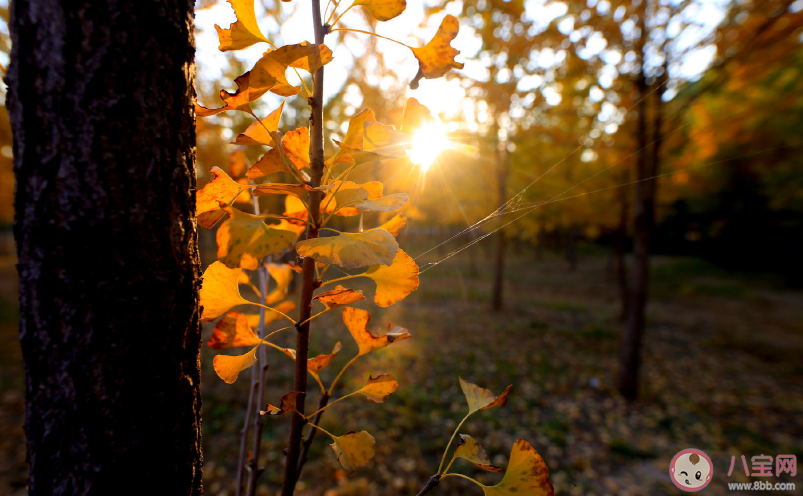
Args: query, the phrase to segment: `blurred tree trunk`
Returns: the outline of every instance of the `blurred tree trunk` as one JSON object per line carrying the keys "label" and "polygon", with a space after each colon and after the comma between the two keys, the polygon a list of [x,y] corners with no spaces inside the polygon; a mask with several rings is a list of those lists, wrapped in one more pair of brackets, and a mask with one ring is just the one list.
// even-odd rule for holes
{"label": "blurred tree trunk", "polygon": [[21,313],[20,336],[25,368],[27,453],[30,466],[29,490],[31,495],[140,494],[200,495],[202,470],[201,433],[199,290],[199,257],[195,222],[193,1],[165,0],[151,2],[28,0],[11,3],[12,55],[7,78],[17,184],[15,234],[18,248]]}
{"label": "blurred tree trunk", "polygon": [[[492,296],[492,310],[497,313],[503,309],[504,287],[504,275],[505,255],[507,242],[504,229],[499,229],[496,235],[496,249],[494,267],[494,280]],[[496,132],[496,144],[495,155],[497,178],[497,201],[500,206],[507,202],[507,182],[510,168],[509,163],[509,152],[505,149],[504,151],[500,149],[498,138],[498,116],[495,120],[494,129]]]}

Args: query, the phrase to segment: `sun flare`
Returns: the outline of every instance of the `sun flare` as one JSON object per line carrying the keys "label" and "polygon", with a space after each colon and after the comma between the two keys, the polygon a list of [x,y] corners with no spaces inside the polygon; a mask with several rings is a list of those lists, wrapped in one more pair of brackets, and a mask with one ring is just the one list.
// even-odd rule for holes
{"label": "sun flare", "polygon": [[410,160],[421,167],[422,172],[427,172],[432,165],[439,154],[449,146],[448,138],[443,125],[437,121],[425,124],[413,134]]}

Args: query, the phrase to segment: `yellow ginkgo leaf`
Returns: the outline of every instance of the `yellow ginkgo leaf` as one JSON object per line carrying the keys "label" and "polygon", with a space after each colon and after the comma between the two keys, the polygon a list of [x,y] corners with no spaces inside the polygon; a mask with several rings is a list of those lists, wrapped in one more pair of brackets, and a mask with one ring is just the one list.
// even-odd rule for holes
{"label": "yellow ginkgo leaf", "polygon": [[211,179],[196,195],[196,214],[199,226],[211,228],[222,218],[227,214],[221,209],[220,203],[229,204],[242,192],[249,187],[239,184],[231,179],[224,171],[217,167],[213,167],[210,171]]}
{"label": "yellow ginkgo leaf", "polygon": [[218,376],[228,384],[234,383],[238,377],[240,372],[254,365],[257,361],[256,352],[259,346],[257,346],[245,354],[236,356],[220,355],[216,355],[213,360],[213,367]]}
{"label": "yellow ginkgo leaf", "polygon": [[211,321],[223,315],[236,306],[251,303],[241,297],[238,285],[241,268],[230,268],[221,262],[217,260],[207,268],[203,275],[203,280],[200,292],[200,304],[203,308],[202,320]]}
{"label": "yellow ginkgo leaf", "polygon": [[380,21],[388,21],[400,15],[406,9],[406,0],[355,0],[354,5],[364,6],[371,14],[374,18]]}
{"label": "yellow ginkgo leaf", "polygon": [[401,214],[398,214],[383,224],[377,227],[377,229],[383,229],[391,233],[393,235],[397,237],[401,229],[405,227],[407,220],[405,216]]}
{"label": "yellow ginkgo leaf", "polygon": [[507,403],[507,396],[512,386],[508,386],[503,393],[497,397],[489,390],[465,381],[461,378],[459,378],[460,385],[468,402],[470,414],[479,411],[486,410],[498,407],[503,406]]}
{"label": "yellow ginkgo leaf", "polygon": [[[319,188],[327,193],[321,201],[321,212],[331,213],[337,210],[337,215],[342,216],[350,216],[359,215],[360,211],[352,207],[341,207],[348,202],[362,201],[366,199],[370,200],[382,197],[383,187],[382,183],[375,181],[360,184],[350,181],[334,181],[329,184]],[[354,190],[366,190],[367,196],[359,191]]]}
{"label": "yellow ginkgo leaf", "polygon": [[390,265],[399,249],[398,244],[393,236],[385,230],[375,229],[360,233],[348,233],[342,232],[338,235],[304,240],[296,243],[296,249],[299,255],[312,258],[323,263],[340,265],[345,268],[356,268],[379,264]]}
{"label": "yellow ginkgo leaf", "polygon": [[[376,121],[375,113],[369,109],[364,109],[353,116],[350,120],[347,132],[342,142],[346,146],[359,150],[363,148],[363,131],[364,123],[370,121]],[[348,154],[343,149],[338,149],[338,151],[325,162],[327,167],[344,161],[348,161]]]}
{"label": "yellow ginkgo leaf", "polygon": [[308,371],[310,374],[317,375],[319,371],[329,364],[339,352],[342,348],[341,342],[337,342],[330,354],[322,354],[308,359],[307,366]]}
{"label": "yellow ginkgo leaf", "polygon": [[341,465],[347,472],[352,473],[358,468],[365,466],[372,459],[375,454],[375,438],[365,431],[362,431],[358,433],[350,432],[342,436],[332,436],[334,441],[330,446],[334,451],[337,458]]}
{"label": "yellow ginkgo leaf", "polygon": [[332,140],[339,146],[339,153],[346,154],[351,157],[355,165],[361,165],[366,163],[403,157],[403,149],[396,147],[389,147],[387,151],[392,154],[388,155],[379,152],[386,150],[387,149],[378,149],[375,151],[366,151],[358,149],[359,148],[349,146],[336,140]]}
{"label": "yellow ginkgo leaf", "polygon": [[365,300],[365,298],[362,294],[362,292],[346,288],[338,284],[335,289],[318,295],[313,299],[321,302],[329,310],[348,305],[357,301]]}
{"label": "yellow ginkgo leaf", "polygon": [[543,459],[531,445],[524,440],[520,439],[514,443],[507,469],[501,482],[494,486],[482,486],[486,496],[554,496],[554,490],[549,477],[549,471]]}
{"label": "yellow ginkgo leaf", "polygon": [[259,265],[259,260],[269,255],[279,257],[291,249],[296,240],[296,236],[293,232],[270,228],[264,224],[264,220],[258,216],[251,215],[231,207],[224,207],[231,217],[218,228],[216,237],[218,247],[217,256],[220,261],[230,268],[239,267],[250,270],[256,270]]}
{"label": "yellow ginkgo leaf", "polygon": [[432,122],[433,118],[429,109],[425,106],[419,103],[417,99],[410,97],[406,102],[403,114],[403,123],[400,131],[408,135],[412,134],[418,130],[423,126]]}
{"label": "yellow ginkgo leaf", "polygon": [[267,405],[265,410],[260,412],[261,415],[282,415],[293,412],[297,410],[297,404],[299,397],[304,398],[306,394],[304,392],[296,391],[285,395],[281,398],[280,407],[276,407],[269,404]]}
{"label": "yellow ginkgo leaf", "polygon": [[412,337],[407,330],[399,326],[389,325],[388,333],[382,336],[375,335],[366,328],[370,319],[370,315],[364,310],[348,307],[343,308],[343,320],[358,345],[359,351],[358,356],[362,356],[375,350],[383,348],[394,342]]}
{"label": "yellow ginkgo leaf", "polygon": [[237,86],[237,91],[232,94],[222,89],[219,94],[221,99],[225,104],[225,107],[215,108],[206,108],[196,103],[195,108],[196,116],[203,117],[214,115],[231,110],[239,110],[251,114],[252,112],[250,103],[265,94],[271,88],[252,88],[250,84],[251,76],[251,72],[247,72],[235,78],[234,82]]}
{"label": "yellow ginkgo leaf", "polygon": [[299,44],[283,46],[275,50],[267,51],[251,70],[250,87],[254,89],[266,89],[282,96],[289,97],[301,92],[300,88],[290,85],[286,77],[286,71],[290,65],[301,59],[320,57],[321,48],[316,45],[304,42]]}
{"label": "yellow ginkgo leaf", "polygon": [[416,89],[421,78],[431,79],[444,76],[451,68],[462,69],[464,64],[455,62],[454,57],[461,52],[450,46],[450,42],[457,36],[459,28],[459,22],[457,18],[448,14],[443,20],[434,38],[426,46],[419,48],[411,48],[419,63],[419,71],[410,84],[411,89]]}
{"label": "yellow ginkgo leaf", "polygon": [[362,275],[373,279],[377,287],[374,300],[379,307],[387,307],[399,301],[417,289],[419,284],[419,268],[412,258],[403,251],[399,249],[390,266],[380,264],[372,266]]}
{"label": "yellow ginkgo leaf", "polygon": [[309,133],[308,128],[302,127],[288,133],[279,140],[279,133],[272,133],[272,138],[274,142],[282,142],[281,152],[277,146],[273,148],[264,155],[249,169],[246,175],[249,179],[254,179],[272,174],[276,172],[285,172],[290,170],[282,157],[282,153],[292,165],[299,170],[309,167]]}
{"label": "yellow ginkgo leaf", "polygon": [[304,168],[308,168],[310,163],[309,151],[310,145],[310,140],[309,129],[306,127],[301,127],[287,133],[282,140],[283,147],[288,157],[295,167],[300,170]]}
{"label": "yellow ginkgo leaf", "polygon": [[398,131],[392,126],[373,121],[365,121],[363,131],[363,150],[372,152],[386,156],[399,158],[404,156],[406,152],[411,146],[410,136]]}
{"label": "yellow ginkgo leaf", "polygon": [[220,350],[234,347],[249,346],[257,346],[261,341],[254,332],[249,324],[249,320],[247,316],[235,311],[229,311],[223,318],[218,321],[213,333],[208,342],[208,346]]}
{"label": "yellow ginkgo leaf", "polygon": [[392,393],[396,391],[399,385],[395,378],[390,374],[382,374],[373,379],[370,375],[366,385],[356,392],[364,395],[370,400],[375,403],[384,403]]}
{"label": "yellow ginkgo leaf", "polygon": [[313,188],[307,185],[295,184],[290,184],[268,183],[269,184],[260,185],[253,189],[254,196],[278,195],[283,194],[287,194],[302,198],[309,192],[313,190]]}
{"label": "yellow ginkgo leaf", "polygon": [[270,133],[278,131],[279,124],[285,103],[284,99],[277,110],[275,110],[266,117],[253,123],[241,134],[236,137],[230,144],[247,145],[255,145],[274,146],[273,138]]}
{"label": "yellow ginkgo leaf", "polygon": [[[229,154],[229,174],[232,179],[238,179],[243,175],[247,168],[246,162],[248,161],[243,149],[238,148]],[[237,180],[238,184],[248,186],[247,179],[243,184],[242,180]],[[247,192],[245,195],[241,194],[240,197],[244,196],[248,197]]]}
{"label": "yellow ginkgo leaf", "polygon": [[325,45],[318,45],[318,53],[313,54],[295,61],[289,65],[290,67],[302,69],[308,72],[313,73],[333,60],[333,52]]}
{"label": "yellow ginkgo leaf", "polygon": [[408,200],[408,197],[406,193],[398,193],[371,200],[365,200],[353,205],[356,209],[364,211],[370,211],[393,212],[401,209]]}
{"label": "yellow ginkgo leaf", "polygon": [[227,29],[223,29],[215,25],[219,39],[219,51],[225,51],[244,49],[258,42],[269,42],[262,33],[257,24],[254,8],[254,0],[228,0],[232,6],[238,20]]}
{"label": "yellow ginkgo leaf", "polygon": [[293,277],[293,271],[289,264],[277,264],[271,263],[267,265],[267,267],[269,273],[276,283],[275,289],[266,297],[266,304],[270,305],[287,297],[289,286]]}
{"label": "yellow ginkgo leaf", "polygon": [[482,469],[488,471],[496,473],[502,473],[502,468],[492,465],[484,448],[474,439],[471,436],[460,434],[458,444],[454,454],[454,458],[463,458],[475,464]]}

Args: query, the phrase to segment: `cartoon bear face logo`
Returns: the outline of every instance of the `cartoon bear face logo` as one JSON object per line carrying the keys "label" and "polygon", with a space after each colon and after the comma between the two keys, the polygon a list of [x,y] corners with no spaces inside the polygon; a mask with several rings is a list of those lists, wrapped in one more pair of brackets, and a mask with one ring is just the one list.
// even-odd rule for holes
{"label": "cartoon bear face logo", "polygon": [[709,457],[701,450],[690,448],[681,451],[675,455],[670,464],[670,476],[674,484],[683,491],[690,492],[696,492],[708,485],[713,474],[713,466]]}

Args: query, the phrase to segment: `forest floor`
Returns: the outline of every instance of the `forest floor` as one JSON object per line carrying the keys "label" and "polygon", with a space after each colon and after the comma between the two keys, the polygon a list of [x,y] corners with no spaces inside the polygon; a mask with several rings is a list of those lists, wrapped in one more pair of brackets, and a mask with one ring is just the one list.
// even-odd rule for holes
{"label": "forest floor", "polygon": [[[390,321],[407,328],[414,337],[360,358],[339,383],[335,397],[360,388],[370,374],[393,373],[401,387],[385,404],[374,404],[358,396],[328,408],[320,425],[334,434],[367,430],[377,439],[376,457],[367,467],[348,477],[340,468],[323,435],[316,440],[297,493],[302,495],[355,496],[415,495],[437,468],[446,442],[467,408],[458,384],[458,376],[498,393],[513,384],[508,405],[475,415],[460,430],[482,443],[494,464],[505,467],[513,441],[523,437],[544,456],[558,495],[678,495],[667,474],[672,455],[689,446],[704,450],[714,462],[714,477],[704,494],[729,494],[727,483],[757,480],[796,483],[798,490],[774,494],[803,494],[801,477],[745,478],[740,456],[792,454],[803,458],[803,294],[783,288],[770,277],[729,273],[696,259],[655,257],[640,400],[629,405],[615,391],[620,334],[618,288],[602,254],[582,256],[577,271],[569,271],[564,260],[554,255],[538,262],[532,253],[509,254],[504,313],[490,313],[491,263],[477,251],[477,272],[472,275],[468,257],[457,256],[422,274],[420,289],[398,304],[382,310],[372,304],[373,284],[356,278],[349,287],[363,289],[369,301],[355,305],[372,313],[371,331],[383,333]],[[5,352],[0,367],[0,494],[24,494],[25,476],[21,366],[16,325],[14,268],[12,262],[0,266],[0,344]],[[205,495],[235,495],[232,488],[249,381],[248,371],[233,385],[224,384],[212,370],[213,351],[204,344],[202,358],[204,407]],[[357,349],[336,310],[317,319],[313,325],[312,354],[328,353],[336,341],[344,343],[342,352],[321,375],[326,385]],[[266,418],[261,495],[275,494],[280,484],[289,417]],[[271,349],[267,400],[274,404],[291,388],[292,360]],[[463,479],[448,478],[431,495],[480,495],[482,491]],[[481,472],[461,460],[453,468],[490,486],[502,476]],[[292,333],[278,333],[276,343],[294,348]],[[319,392],[312,390],[306,404],[317,405]],[[727,475],[732,456],[737,458],[732,476]],[[212,332],[207,324],[204,339]]]}

